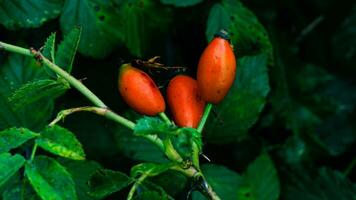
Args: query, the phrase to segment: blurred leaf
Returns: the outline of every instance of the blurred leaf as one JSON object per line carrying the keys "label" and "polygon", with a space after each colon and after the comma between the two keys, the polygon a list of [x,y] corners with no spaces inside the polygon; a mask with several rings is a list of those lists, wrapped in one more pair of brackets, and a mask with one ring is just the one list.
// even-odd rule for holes
{"label": "blurred leaf", "polygon": [[113,193],[117,192],[133,183],[133,180],[125,174],[121,172],[104,169],[100,169],[92,175],[92,176],[89,183],[90,190],[89,194],[97,198],[104,198],[109,195]]}
{"label": "blurred leaf", "polygon": [[69,73],[71,73],[74,60],[79,44],[82,30],[82,28],[80,27],[74,27],[64,38],[62,42],[59,44],[58,49],[56,55],[56,64]]}
{"label": "blurred leaf", "polygon": [[18,179],[9,185],[9,186],[2,194],[2,200],[40,200],[39,196],[36,193],[32,187],[29,183],[29,181],[25,178],[23,179],[19,177],[16,178]]}
{"label": "blurred leaf", "polygon": [[352,10],[350,15],[345,19],[341,25],[341,26],[336,32],[333,38],[332,45],[333,54],[339,62],[340,62],[344,65],[346,63],[350,65],[351,67],[355,67],[354,64],[356,60],[356,4],[354,4],[354,6]]}
{"label": "blurred leaf", "polygon": [[159,176],[154,177],[151,179],[150,180],[156,184],[162,187],[169,195],[174,196],[175,196],[181,192],[182,192],[188,182],[188,181],[187,177],[180,173],[172,170],[170,170],[160,174]]}
{"label": "blurred leaf", "polygon": [[64,167],[60,165],[57,161],[51,158],[43,156],[38,156],[31,162],[26,164],[25,168],[25,172],[26,176],[29,180],[34,189],[37,193],[42,199],[55,199],[61,200],[67,199],[76,200],[77,198],[75,188],[75,184],[71,176]]}
{"label": "blurred leaf", "polygon": [[60,19],[60,23],[61,29],[65,34],[69,34],[73,27],[79,26],[82,27],[82,31],[81,38],[78,49],[83,55],[101,58],[109,54],[113,48],[114,48],[118,45],[120,32],[118,32],[117,28],[122,27],[122,20],[116,12],[114,7],[103,2],[105,1],[85,0],[71,0],[65,2]]}
{"label": "blurred leaf", "polygon": [[89,183],[91,177],[95,172],[101,168],[100,164],[93,161],[78,161],[65,159],[61,159],[59,162],[63,165],[72,176],[73,180],[74,180],[77,193],[78,197],[78,199],[83,200],[89,200],[98,199],[89,195],[90,187],[89,189],[88,181]]}
{"label": "blurred leaf", "polygon": [[63,3],[63,0],[49,0],[45,1],[39,0],[10,0],[12,1],[4,0],[0,0],[0,23],[4,25],[7,28],[12,30],[22,28],[35,28],[41,26],[45,22],[51,19],[56,18],[60,14]]}
{"label": "blurred leaf", "polygon": [[16,148],[20,146],[27,141],[31,139],[39,136],[39,134],[33,132],[25,128],[9,128],[11,129],[7,129],[0,132],[0,153],[8,152],[10,150]]}
{"label": "blurred leaf", "polygon": [[355,199],[356,195],[356,186],[351,182],[343,175],[339,171],[334,171],[328,168],[323,168],[319,169],[316,173],[311,172],[303,168],[298,168],[300,169],[289,170],[285,175],[288,181],[286,184],[285,191],[281,194],[283,194],[283,199],[290,200],[296,200],[300,199],[307,200],[333,200],[337,199],[342,200],[351,200]]}
{"label": "blurred leaf", "polygon": [[142,175],[151,176],[156,176],[168,170],[170,170],[168,169],[174,165],[175,164],[169,163],[164,164],[148,163],[140,163],[142,164],[135,165],[135,166],[131,168],[131,172],[130,176],[134,178]]}
{"label": "blurred leaf", "polygon": [[118,12],[120,13],[120,18],[123,23],[120,30],[122,33],[122,40],[133,55],[140,57],[142,57],[148,53],[152,47],[157,44],[151,41],[163,32],[168,30],[168,24],[171,18],[169,14],[169,10],[165,7],[158,6],[160,5],[152,0],[130,0],[122,4]]}
{"label": "blurred leaf", "polygon": [[216,3],[211,9],[207,23],[206,36],[208,41],[211,41],[215,33],[222,29],[224,29],[228,31],[230,35],[231,41],[237,51],[237,56],[254,55],[263,53],[269,56],[272,56],[272,46],[270,42],[266,31],[255,15],[248,9],[242,5],[241,1],[229,0],[224,0],[220,3]]}
{"label": "blurred leaf", "polygon": [[160,197],[157,199],[162,200],[175,200],[167,194],[163,188],[150,181],[146,180],[139,186],[142,190],[139,190],[143,192],[137,192],[137,193],[134,199],[148,200],[152,200],[148,198],[155,198]]}
{"label": "blurred leaf", "polygon": [[42,130],[41,135],[42,136],[37,139],[36,138],[36,143],[42,148],[54,154],[67,158],[75,160],[84,160],[85,158],[85,154],[81,144],[73,133],[66,129],[56,125],[52,127],[47,127],[43,132]]}
{"label": "blurred leaf", "polygon": [[[216,165],[212,164],[206,164],[202,166],[202,170],[205,177],[206,177],[207,181],[218,195],[221,199],[228,200],[234,200],[238,199],[238,191],[242,185],[244,181],[242,177],[237,173],[223,166]],[[194,192],[193,195],[193,200],[202,200],[206,199],[203,195],[198,192]]]}
{"label": "blurred leaf", "polygon": [[24,107],[16,111],[8,99],[13,92],[23,84],[34,81],[48,78],[48,76],[41,65],[31,58],[29,58],[15,54],[10,54],[6,61],[4,63],[0,63],[0,84],[0,129],[16,126],[17,127],[26,127],[32,130],[37,131],[41,129],[47,122],[52,113],[53,105],[53,99],[50,98]]}
{"label": "blurred leaf", "polygon": [[195,5],[203,1],[204,0],[160,0],[161,3],[169,5],[173,5],[177,7],[186,7]]}
{"label": "blurred leaf", "polygon": [[134,135],[132,131],[124,127],[120,126],[120,127],[116,129],[115,136],[115,140],[119,150],[122,153],[127,157],[136,160],[150,162],[159,162],[161,163],[168,162],[168,160],[165,156],[156,145],[141,137],[137,136]]}
{"label": "blurred leaf", "polygon": [[55,46],[56,38],[56,34],[55,32],[51,34],[47,39],[44,45],[42,52],[43,56],[44,56],[48,59],[54,63],[55,63]]}
{"label": "blurred leaf", "polygon": [[276,170],[274,166],[273,162],[267,154],[262,154],[254,161],[249,165],[247,170],[245,174],[245,179],[250,189],[244,192],[244,196],[250,197],[246,199],[265,200],[275,200],[279,199],[280,189],[279,181]]}
{"label": "blurred leaf", "polygon": [[216,115],[212,114],[209,118],[205,128],[206,134],[206,139],[211,143],[224,143],[238,140],[244,137],[251,126],[253,126],[258,119],[260,113],[264,107],[265,103],[265,99],[270,89],[267,67],[267,57],[264,55],[260,55],[256,56],[247,56],[240,59],[238,65],[236,79],[225,99],[219,104],[213,107],[213,111]]}
{"label": "blurred leaf", "polygon": [[11,95],[9,98],[10,103],[13,104],[14,109],[18,109],[27,105],[33,104],[34,102],[38,102],[42,100],[46,100],[49,98],[47,97],[54,99],[58,97],[63,94],[66,90],[70,88],[69,83],[64,80],[60,78],[56,80],[48,79],[37,80],[35,81],[29,82],[16,89]]}
{"label": "blurred leaf", "polygon": [[12,176],[24,165],[25,161],[25,160],[21,155],[17,154],[13,155],[13,156],[9,153],[3,153],[1,154],[0,155],[0,187],[6,182],[10,179],[11,175]]}
{"label": "blurred leaf", "polygon": [[158,192],[154,191],[145,191],[141,193],[134,198],[136,200],[162,200],[162,197]]}

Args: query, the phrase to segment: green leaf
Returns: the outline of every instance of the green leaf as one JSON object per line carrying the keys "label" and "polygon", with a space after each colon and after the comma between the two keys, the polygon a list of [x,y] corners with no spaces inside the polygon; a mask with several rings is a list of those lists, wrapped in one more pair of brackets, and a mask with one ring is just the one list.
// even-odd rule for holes
{"label": "green leaf", "polygon": [[146,182],[144,182],[139,186],[142,192],[136,194],[134,199],[148,200],[152,200],[149,198],[155,198],[160,197],[157,199],[162,200],[173,200],[173,198],[168,195],[163,188],[156,184],[147,180],[144,181]]}
{"label": "green leaf", "polygon": [[8,152],[10,150],[16,148],[20,146],[27,141],[31,139],[39,136],[39,134],[33,132],[25,128],[9,128],[11,129],[7,129],[0,132],[0,153]]}
{"label": "green leaf", "polygon": [[57,161],[51,158],[44,156],[37,156],[33,161],[26,164],[25,167],[25,174],[33,188],[42,199],[65,200],[76,200],[77,198],[75,188],[75,184],[71,176],[64,167],[60,165]]}
{"label": "green leaf", "polygon": [[173,5],[177,7],[186,7],[195,5],[203,1],[204,0],[160,0],[161,3],[169,5]]}
{"label": "green leaf", "polygon": [[149,117],[145,116],[136,121],[137,122],[133,133],[139,136],[150,135],[165,135],[174,134],[174,132],[178,129],[173,126],[169,125],[162,120],[158,117]]}
{"label": "green leaf", "polygon": [[216,112],[216,116],[212,115],[209,118],[205,129],[206,133],[206,139],[212,143],[223,143],[240,140],[241,138],[245,137],[248,131],[257,121],[260,113],[264,107],[266,101],[266,97],[270,89],[267,67],[267,56],[263,55],[259,55],[257,56],[252,56],[244,57],[239,60],[236,78],[228,94],[221,103],[213,107],[214,112]]}
{"label": "green leaf", "polygon": [[0,154],[0,187],[7,181],[24,165],[25,161],[25,160],[21,155],[17,154],[13,155],[13,156],[9,153],[4,153]]}
{"label": "green leaf", "polygon": [[133,180],[122,172],[114,171],[105,169],[101,169],[94,173],[91,178],[89,183],[90,191],[90,195],[95,197],[98,198],[104,198],[109,195],[113,193],[117,192],[133,183]]}
{"label": "green leaf", "polygon": [[64,92],[70,88],[69,83],[67,82],[63,79],[59,78],[58,80],[46,79],[38,80],[30,82],[24,84],[13,92],[9,98],[9,102],[12,104],[15,109],[18,109],[27,105],[32,104],[35,102],[38,102],[42,100],[46,100],[49,98],[47,97],[54,99],[58,97],[64,93]]}
{"label": "green leaf", "polygon": [[137,200],[162,200],[162,197],[160,193],[156,191],[145,191],[136,196],[135,197],[134,199]]}
{"label": "green leaf", "polygon": [[135,166],[131,168],[131,177],[136,178],[139,176],[143,175],[150,176],[148,177],[156,176],[168,170],[170,170],[168,169],[174,165],[175,164],[169,163],[164,164],[148,163],[140,163],[142,164],[135,165]]}
{"label": "green leaf", "polygon": [[47,39],[44,45],[42,52],[43,56],[44,56],[48,59],[54,63],[55,63],[55,44],[56,38],[56,34],[55,32],[51,34]]}
{"label": "green leaf", "polygon": [[150,162],[158,162],[163,163],[168,162],[168,160],[159,148],[155,145],[143,138],[132,134],[132,131],[124,127],[121,126],[115,130],[115,140],[119,151],[127,157],[132,159],[134,160]]}
{"label": "green leaf", "polygon": [[264,28],[260,23],[257,18],[250,10],[243,6],[240,1],[230,0],[224,0],[220,3],[216,3],[211,9],[207,23],[206,36],[208,41],[211,41],[215,33],[222,29],[224,29],[228,31],[230,35],[231,41],[237,51],[237,56],[254,55],[264,53],[272,57],[272,46],[268,37],[267,32]]}
{"label": "green leaf", "polygon": [[288,200],[296,200],[300,199],[307,200],[332,200],[336,199],[343,200],[348,200],[355,199],[356,195],[356,186],[351,182],[341,173],[328,168],[323,167],[316,171],[311,171],[304,168],[300,168],[289,170],[284,174],[287,178],[285,189],[282,194],[282,198]]}
{"label": "green leaf", "polygon": [[76,53],[79,45],[82,28],[80,27],[75,27],[64,37],[63,41],[59,44],[58,49],[56,55],[56,61],[55,63],[63,69],[68,72],[71,73],[72,69],[72,67]]}
{"label": "green leaf", "polygon": [[103,57],[109,54],[113,48],[117,46],[119,41],[118,28],[123,26],[122,21],[112,5],[102,2],[104,1],[86,0],[73,0],[65,2],[60,19],[60,23],[61,29],[65,34],[69,34],[72,29],[78,25],[82,27],[82,31],[81,38],[78,49],[83,55],[95,57]]}
{"label": "green leaf", "polygon": [[16,126],[17,127],[26,127],[32,130],[37,131],[43,128],[47,121],[51,117],[53,106],[53,99],[50,98],[24,107],[20,109],[16,110],[15,109],[8,99],[13,92],[23,84],[34,81],[48,78],[48,76],[41,65],[31,58],[29,58],[15,54],[10,54],[3,63],[0,63],[0,108],[0,129],[3,129]]}
{"label": "green leaf", "polygon": [[4,0],[0,0],[0,23],[4,25],[7,28],[13,30],[21,28],[33,28],[41,26],[45,22],[51,19],[56,18],[60,14],[63,3],[63,0],[49,0],[45,1],[39,0],[10,0],[12,1]]}
{"label": "green leaf", "polygon": [[43,132],[42,130],[41,135],[42,136],[37,139],[36,138],[36,143],[42,148],[54,154],[67,158],[75,160],[84,160],[85,158],[85,154],[81,144],[73,133],[66,129],[56,125],[52,127],[47,127]]}
{"label": "green leaf", "polygon": [[6,190],[2,193],[2,200],[40,200],[40,198],[36,193],[30,184],[27,178],[20,178],[19,172],[18,174],[15,181],[8,186]]}
{"label": "green leaf", "polygon": [[170,21],[171,17],[169,10],[165,7],[159,6],[159,4],[152,0],[130,0],[123,3],[118,11],[120,14],[120,19],[122,20],[123,24],[120,30],[121,34],[121,39],[125,44],[132,54],[139,57],[142,57],[148,54],[152,56],[151,52],[152,46],[156,46],[155,39],[161,41],[160,35],[168,30],[169,27],[167,26]]}
{"label": "green leaf", "polygon": [[267,154],[262,154],[254,161],[249,165],[245,174],[245,180],[248,185],[250,189],[244,193],[244,196],[248,196],[252,199],[261,200],[275,200],[279,199],[280,189],[279,181],[276,170],[274,166],[273,162]]}
{"label": "green leaf", "polygon": [[[210,164],[206,164],[202,166],[202,170],[205,177],[206,177],[207,181],[218,195],[221,199],[228,200],[234,200],[239,199],[238,196],[239,192],[238,191],[242,186],[244,182],[243,178],[240,175],[233,171],[223,166],[216,165]],[[193,200],[203,200],[206,198],[198,192],[194,192],[193,195]]]}
{"label": "green leaf", "polygon": [[90,188],[89,187],[88,183],[91,177],[91,175],[101,168],[100,164],[97,163],[93,161],[77,161],[65,159],[58,160],[67,170],[72,176],[73,180],[74,180],[77,193],[78,197],[78,199],[83,200],[90,200],[97,199],[89,195]]}
{"label": "green leaf", "polygon": [[182,174],[178,172],[171,170],[159,174],[161,175],[152,178],[151,181],[160,186],[171,196],[175,196],[182,192],[186,186],[188,182],[188,178]]}

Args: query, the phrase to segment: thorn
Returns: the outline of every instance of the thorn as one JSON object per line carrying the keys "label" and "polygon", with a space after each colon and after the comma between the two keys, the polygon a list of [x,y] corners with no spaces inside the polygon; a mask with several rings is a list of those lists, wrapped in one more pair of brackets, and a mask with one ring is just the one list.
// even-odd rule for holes
{"label": "thorn", "polygon": [[82,82],[88,79],[87,78],[87,77],[85,77],[81,79],[77,79],[81,82]]}
{"label": "thorn", "polygon": [[205,154],[201,153],[200,155],[204,158],[209,162],[211,162],[211,161]]}

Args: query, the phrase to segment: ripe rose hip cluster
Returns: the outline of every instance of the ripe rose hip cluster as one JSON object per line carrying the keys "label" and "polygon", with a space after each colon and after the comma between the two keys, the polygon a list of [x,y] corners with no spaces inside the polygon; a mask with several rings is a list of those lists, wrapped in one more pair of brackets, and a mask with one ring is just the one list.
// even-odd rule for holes
{"label": "ripe rose hip cluster", "polygon": [[[185,75],[176,75],[170,82],[167,89],[167,101],[173,116],[174,122],[179,126],[197,128],[204,111],[205,104],[210,103],[217,104],[226,96],[235,78],[236,68],[236,59],[228,38],[226,32],[220,31],[205,49],[200,58],[198,66],[197,76],[197,80]],[[166,107],[163,96],[154,82],[146,73],[128,64],[125,64],[120,67],[118,84],[120,93],[129,106],[141,114],[153,116],[165,111]]]}

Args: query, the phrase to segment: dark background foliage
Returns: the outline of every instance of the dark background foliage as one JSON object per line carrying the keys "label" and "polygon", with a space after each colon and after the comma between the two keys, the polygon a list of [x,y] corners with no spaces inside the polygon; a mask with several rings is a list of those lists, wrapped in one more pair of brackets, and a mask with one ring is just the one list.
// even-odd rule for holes
{"label": "dark background foliage", "polygon": [[[168,82],[175,74],[185,73],[194,77],[199,56],[218,27],[229,29],[239,64],[239,71],[233,88],[223,103],[214,107],[204,133],[204,154],[208,156],[215,165],[203,165],[209,177],[221,193],[236,192],[238,188],[248,188],[238,192],[239,199],[355,199],[355,174],[356,100],[355,64],[356,58],[356,5],[354,1],[295,0],[281,1],[273,0],[217,1],[160,1],[78,0],[69,1],[51,0],[48,6],[32,0],[34,6],[21,14],[12,11],[11,1],[0,0],[0,41],[27,47],[40,48],[52,32],[57,32],[58,41],[76,25],[83,26],[81,41],[73,66],[72,74],[86,85],[115,111],[135,120],[138,116],[129,109],[119,95],[117,87],[118,68],[123,63],[139,58],[145,60],[157,55],[161,56],[161,62],[169,66],[185,66],[187,70],[145,70],[153,77],[164,92]],[[126,172],[139,161],[165,161],[155,148],[143,140],[132,137],[126,129],[98,116],[88,113],[78,113],[66,118],[62,125],[75,133],[84,147],[88,160],[95,161],[105,168]],[[8,70],[9,60],[22,58],[0,52],[0,109],[0,129],[16,126],[23,126],[35,131],[39,130],[62,109],[92,104],[73,88],[57,99],[39,102],[9,115],[8,106],[4,100],[12,89],[33,79],[33,75],[29,75],[19,69]],[[162,186],[169,194],[177,199],[185,199],[192,186],[186,183],[185,177],[168,173],[151,180]],[[44,18],[44,23],[32,25],[26,22],[26,17],[39,19]],[[15,76],[15,85],[5,85],[11,73]],[[125,190],[106,198],[119,198],[127,194]],[[63,165],[76,169],[76,165],[63,160]],[[49,15],[44,17],[39,14],[42,9],[48,9]],[[225,194],[224,199],[236,199],[233,195]],[[12,119],[16,115],[22,115],[18,121]],[[195,192],[192,199],[200,199]],[[188,2],[187,6],[180,6],[183,2]],[[220,177],[231,177],[227,181]],[[93,169],[98,166],[92,163]]]}

